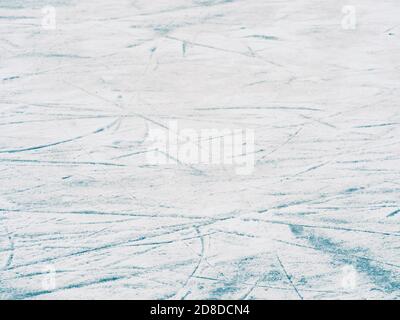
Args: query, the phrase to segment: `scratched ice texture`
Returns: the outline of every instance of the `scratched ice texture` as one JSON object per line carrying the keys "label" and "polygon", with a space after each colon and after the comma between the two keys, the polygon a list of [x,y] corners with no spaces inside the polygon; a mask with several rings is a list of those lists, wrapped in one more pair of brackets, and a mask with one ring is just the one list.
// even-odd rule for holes
{"label": "scratched ice texture", "polygon": [[[315,0],[136,0],[56,0],[0,0],[0,299],[354,299],[400,299],[400,89],[400,4],[398,0],[319,1]],[[150,124],[163,130],[171,119],[188,128],[249,128],[255,131],[255,169],[251,175],[238,175],[228,166],[171,164],[151,165],[146,161],[147,137]],[[342,26],[344,5],[352,5],[356,9],[357,27],[348,30]],[[42,28],[44,5],[56,8],[56,30]]]}

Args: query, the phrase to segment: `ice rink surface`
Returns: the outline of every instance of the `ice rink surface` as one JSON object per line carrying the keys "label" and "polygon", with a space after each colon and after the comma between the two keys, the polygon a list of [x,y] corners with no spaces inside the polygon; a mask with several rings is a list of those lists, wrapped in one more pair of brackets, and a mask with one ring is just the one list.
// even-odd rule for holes
{"label": "ice rink surface", "polygon": [[[0,299],[400,299],[400,1],[353,0],[349,1],[286,0],[113,0],[0,0]],[[177,163],[154,166],[147,161],[149,127],[167,131],[170,120],[185,128],[247,128],[255,131],[254,171],[247,175],[238,175],[231,166]]]}

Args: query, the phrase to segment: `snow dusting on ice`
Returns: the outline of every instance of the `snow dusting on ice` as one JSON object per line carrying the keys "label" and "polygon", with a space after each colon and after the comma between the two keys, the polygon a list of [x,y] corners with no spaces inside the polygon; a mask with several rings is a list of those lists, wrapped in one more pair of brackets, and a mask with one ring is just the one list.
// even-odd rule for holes
{"label": "snow dusting on ice", "polygon": [[[400,1],[234,0],[97,0],[0,0],[0,299],[400,299]],[[205,129],[234,132],[246,129],[254,133],[254,143],[244,143],[244,156],[251,158],[252,170],[239,175],[235,164],[191,162],[165,152],[166,163],[151,163],[148,156],[152,149],[151,133],[169,136],[171,122],[187,132],[200,133]]]}

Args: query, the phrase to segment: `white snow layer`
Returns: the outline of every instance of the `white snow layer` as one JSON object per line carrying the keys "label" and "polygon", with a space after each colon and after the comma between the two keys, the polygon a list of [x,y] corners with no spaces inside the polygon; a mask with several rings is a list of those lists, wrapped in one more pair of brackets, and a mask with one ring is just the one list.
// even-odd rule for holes
{"label": "white snow layer", "polygon": [[[86,1],[69,0],[0,0],[0,299],[400,299],[400,111],[400,1],[346,0],[328,1],[306,0],[151,0]],[[165,165],[150,165],[146,159],[149,129],[154,127],[167,131],[170,121],[176,121],[181,128],[250,129],[255,132],[254,169],[250,175],[238,175],[232,166],[176,163]]]}

